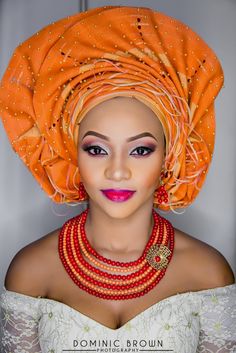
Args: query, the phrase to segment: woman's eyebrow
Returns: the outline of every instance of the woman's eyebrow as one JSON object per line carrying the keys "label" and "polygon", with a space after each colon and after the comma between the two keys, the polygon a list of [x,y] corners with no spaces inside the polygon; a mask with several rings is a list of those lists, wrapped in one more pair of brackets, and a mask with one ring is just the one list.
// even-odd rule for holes
{"label": "woman's eyebrow", "polygon": [[[125,141],[129,142],[133,141],[142,137],[148,136],[154,138],[157,142],[157,140],[151,133],[147,132],[143,132],[143,133],[130,137]],[[107,140],[105,141],[110,141],[110,139],[106,136],[100,133],[93,131],[89,131],[87,132],[86,132],[82,139],[83,139],[88,135],[93,135],[101,138],[102,139]]]}

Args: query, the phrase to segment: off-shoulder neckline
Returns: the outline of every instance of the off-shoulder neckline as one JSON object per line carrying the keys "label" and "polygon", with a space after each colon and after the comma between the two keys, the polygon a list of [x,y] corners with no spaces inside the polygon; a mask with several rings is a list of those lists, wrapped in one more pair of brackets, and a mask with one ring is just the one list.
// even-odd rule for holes
{"label": "off-shoulder neckline", "polygon": [[135,316],[128,321],[117,329],[113,329],[107,326],[106,326],[99,322],[84,314],[70,306],[62,302],[53,299],[41,297],[36,297],[30,296],[25,294],[7,290],[3,284],[3,291],[9,295],[17,296],[25,298],[29,300],[35,301],[42,301],[54,303],[56,305],[60,305],[66,308],[76,314],[82,316],[88,320],[99,325],[104,329],[113,332],[117,332],[123,329],[127,325],[145,315],[151,310],[163,304],[163,303],[170,302],[176,298],[181,298],[184,296],[207,294],[207,293],[212,294],[220,292],[223,290],[230,290],[234,288],[234,286],[236,290],[236,282],[222,287],[217,287],[195,291],[189,291],[175,294],[165,298],[155,303],[144,310],[140,313]]}

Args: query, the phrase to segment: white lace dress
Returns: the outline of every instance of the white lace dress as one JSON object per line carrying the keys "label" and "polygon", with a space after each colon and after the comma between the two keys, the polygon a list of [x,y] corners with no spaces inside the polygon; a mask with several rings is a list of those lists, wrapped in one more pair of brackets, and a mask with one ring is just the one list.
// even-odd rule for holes
{"label": "white lace dress", "polygon": [[111,329],[92,319],[63,303],[50,299],[33,297],[7,290],[4,286],[0,297],[1,317],[1,353],[51,353],[74,352],[151,352],[196,353],[223,353],[236,352],[236,283],[222,287],[173,295],[151,306],[118,329]]}

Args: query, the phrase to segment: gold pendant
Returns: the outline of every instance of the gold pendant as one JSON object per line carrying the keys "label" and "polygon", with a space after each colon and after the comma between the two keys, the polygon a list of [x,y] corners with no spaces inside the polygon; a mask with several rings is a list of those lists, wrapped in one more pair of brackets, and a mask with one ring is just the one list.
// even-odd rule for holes
{"label": "gold pendant", "polygon": [[162,244],[161,245],[155,244],[152,246],[151,246],[146,255],[146,259],[151,266],[157,270],[159,270],[167,267],[168,263],[168,259],[166,258],[171,254],[171,250],[170,252],[169,248]]}

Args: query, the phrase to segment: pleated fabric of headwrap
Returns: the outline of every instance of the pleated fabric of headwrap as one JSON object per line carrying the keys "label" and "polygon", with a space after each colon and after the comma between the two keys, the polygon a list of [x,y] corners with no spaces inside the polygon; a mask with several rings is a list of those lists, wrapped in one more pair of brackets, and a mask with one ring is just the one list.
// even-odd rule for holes
{"label": "pleated fabric of headwrap", "polygon": [[162,179],[169,196],[168,203],[154,205],[166,211],[186,207],[195,199],[205,180],[213,154],[215,129],[214,101],[223,84],[224,79],[221,64],[212,49],[191,29],[180,21],[152,9],[143,7],[113,6],[106,6],[93,9],[67,17],[47,26],[19,45],[14,52],[1,82],[0,93],[0,113],[6,131],[13,148],[51,199],[55,202],[73,204],[80,201],[79,187],[80,177],[77,161],[77,154],[79,123],[90,109],[101,102],[116,96],[128,96],[137,98],[152,109],[162,124],[166,140],[165,175]]}

